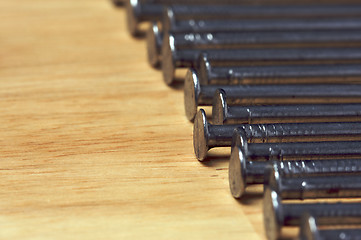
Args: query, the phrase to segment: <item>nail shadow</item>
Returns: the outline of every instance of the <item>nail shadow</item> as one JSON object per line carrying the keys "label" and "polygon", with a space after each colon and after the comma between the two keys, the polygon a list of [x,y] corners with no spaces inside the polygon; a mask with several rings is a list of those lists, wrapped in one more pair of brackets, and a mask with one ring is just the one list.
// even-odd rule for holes
{"label": "nail shadow", "polygon": [[161,69],[161,63],[158,64],[154,65],[156,66],[153,66],[149,64],[149,66],[153,69],[160,71]]}
{"label": "nail shadow", "polygon": [[176,78],[174,82],[169,86],[172,90],[176,90],[179,91],[184,89],[184,79],[178,78]]}
{"label": "nail shadow", "polygon": [[206,167],[219,167],[219,165],[221,165],[228,164],[230,155],[209,155],[205,160],[201,162],[202,165]]}
{"label": "nail shadow", "polygon": [[263,192],[255,192],[249,193],[245,192],[247,193],[239,199],[234,199],[237,201],[241,204],[244,205],[253,205],[254,203],[263,199]]}
{"label": "nail shadow", "polygon": [[131,36],[133,37],[132,38],[137,41],[143,41],[145,39],[146,35],[146,31],[142,30],[138,30],[136,34]]}

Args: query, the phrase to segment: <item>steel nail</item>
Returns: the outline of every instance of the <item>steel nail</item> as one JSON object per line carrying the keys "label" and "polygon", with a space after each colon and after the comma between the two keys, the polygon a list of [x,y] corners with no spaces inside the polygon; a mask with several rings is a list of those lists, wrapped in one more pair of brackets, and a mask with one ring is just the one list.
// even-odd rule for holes
{"label": "steel nail", "polygon": [[212,112],[212,120],[214,124],[219,125],[228,124],[263,123],[308,122],[331,122],[354,121],[361,121],[361,104],[354,103],[352,104],[309,104],[287,105],[267,105],[245,106],[228,106],[226,94],[223,89],[217,89],[213,99]]}
{"label": "steel nail", "polygon": [[[281,5],[278,3],[282,3],[290,4],[290,2],[279,0],[281,1],[258,1],[262,5],[256,6],[245,5],[246,1],[237,1],[236,3],[244,5],[238,6],[232,6],[220,5],[216,7],[207,5],[199,6],[176,6],[169,6],[164,10],[163,17],[163,29],[165,34],[172,31],[177,32],[176,28],[187,31],[195,27],[208,27],[201,22],[203,21],[213,20],[238,19],[277,19],[282,18],[287,20],[296,18],[317,20],[315,19],[346,18],[359,17],[361,12],[361,5],[355,5],[352,3],[359,3],[356,1],[349,1],[343,2],[343,5],[331,5],[332,1],[323,1],[328,4],[318,5],[312,5],[313,1],[303,1],[298,3],[294,2],[290,5]],[[223,27],[228,28],[228,26],[221,26]],[[200,24],[197,24],[198,19]],[[321,3],[319,0],[317,4]]]}
{"label": "steel nail", "polygon": [[268,240],[278,239],[281,234],[281,228],[284,226],[299,226],[302,215],[308,212],[318,219],[320,225],[339,225],[341,221],[344,224],[361,224],[361,203],[359,202],[316,203],[305,203],[301,204],[297,203],[282,203],[281,198],[276,192],[267,187],[265,187],[263,210],[265,232]]}
{"label": "steel nail", "polygon": [[307,65],[286,65],[264,66],[228,66],[214,67],[208,60],[206,56],[201,55],[199,62],[199,68],[197,71],[198,77],[201,85],[215,85],[258,84],[284,84],[335,83],[345,83],[360,82],[361,78],[361,64],[329,64]]}
{"label": "steel nail", "polygon": [[[126,16],[128,31],[134,36],[139,36],[139,24],[143,22],[152,21],[162,21],[163,15],[164,7],[174,4],[174,1],[170,0],[157,1],[135,0],[126,0],[125,5],[126,12]],[[186,0],[178,0],[175,4],[187,4],[185,5],[173,6],[174,12],[183,12],[189,9],[200,10],[203,6],[203,12],[206,7],[201,4],[236,4],[240,2],[236,0],[231,0],[220,3],[219,1],[215,0],[196,0],[192,1]],[[216,7],[223,9],[223,15],[226,10],[231,8],[230,7],[220,5]],[[343,14],[338,12],[336,8],[332,8],[328,11],[327,10],[324,12],[337,12],[339,14]],[[349,6],[348,9],[352,11],[350,14],[352,15],[356,14]],[[214,6],[208,6],[208,10],[214,8]],[[341,12],[347,9],[340,9]],[[199,6],[191,6],[197,4]]]}
{"label": "steel nail", "polygon": [[342,47],[346,45],[349,47],[360,47],[361,34],[360,30],[335,30],[331,31],[292,31],[242,32],[222,32],[192,33],[180,33],[170,34],[176,52],[185,49],[190,49],[194,50],[199,49],[221,49],[260,48],[269,48],[314,47]]}
{"label": "steel nail", "polygon": [[146,39],[147,53],[148,61],[152,67],[157,68],[160,66],[161,60],[161,47],[163,35],[158,26],[158,23],[153,22],[150,26],[146,34]]}
{"label": "steel nail", "polygon": [[[151,41],[146,44],[151,45],[149,49],[161,59],[161,51],[163,42],[163,38],[168,39],[169,35],[173,35],[178,48],[192,45],[193,48],[212,47],[219,48],[218,45],[233,47],[251,44],[248,40],[258,37],[252,44],[261,43],[259,38],[265,41],[271,37],[274,39],[278,36],[272,34],[268,34],[272,36],[263,36],[259,34],[251,35],[255,32],[281,32],[290,31],[294,32],[303,31],[330,31],[342,30],[342,34],[327,37],[330,39],[342,41],[351,39],[343,35],[347,33],[343,31],[357,30],[361,30],[361,20],[357,19],[266,19],[223,19],[199,20],[189,19],[181,21],[171,21],[172,14],[165,14],[169,19],[164,21],[170,23],[170,28],[163,31],[148,31],[149,38],[153,39],[157,38],[157,41]],[[272,42],[279,47],[282,40],[292,45],[302,45],[306,46],[311,40],[310,38],[306,39],[308,32],[305,32],[304,37],[296,39],[294,38],[290,42],[291,34],[280,39],[279,44]],[[321,40],[319,36],[311,35],[313,40]],[[316,33],[325,38],[328,38],[320,33]],[[268,40],[267,44],[271,44]]]}
{"label": "steel nail", "polygon": [[351,239],[355,240],[360,239],[361,233],[361,228],[353,228],[329,229],[319,229],[318,227],[317,220],[311,214],[307,213],[302,216],[300,226],[300,230],[298,239],[301,240],[340,240],[344,239],[351,240]]}
{"label": "steel nail", "polygon": [[320,176],[320,175],[324,176],[344,174],[348,173],[357,174],[361,173],[361,159],[333,159],[309,160],[271,161],[273,162],[265,161],[255,161],[248,159],[242,151],[238,148],[237,148],[232,151],[229,164],[229,185],[232,196],[236,198],[241,198],[246,192],[247,186],[255,184],[266,184],[268,181],[266,174],[270,164],[276,165],[281,176]]}
{"label": "steel nail", "polygon": [[175,20],[173,15],[166,14],[165,18],[173,18],[163,20],[171,23],[164,34],[173,33],[196,33],[219,32],[243,32],[266,31],[292,31],[323,30],[351,30],[360,29],[361,25],[360,19],[356,18],[346,18],[310,19],[308,18],[294,19],[290,17],[287,19],[280,17],[276,19],[226,19],[224,18],[215,20],[213,19],[195,19]]}
{"label": "steel nail", "polygon": [[194,123],[193,132],[193,141],[194,151],[197,158],[200,162],[206,158],[208,150],[214,147],[224,147],[231,146],[232,141],[233,131],[236,128],[241,125],[221,125],[225,128],[220,128],[220,126],[213,125],[208,123],[206,115],[203,109],[200,109],[196,116]]}
{"label": "steel nail", "polygon": [[297,199],[301,200],[306,199],[329,198],[350,198],[361,197],[361,174],[353,175],[347,174],[335,176],[283,176],[279,170],[277,163],[271,165],[266,174],[268,177],[267,186],[278,193],[282,199]]}
{"label": "steel nail", "polygon": [[[341,47],[345,46],[354,47],[360,47],[361,41],[361,31],[343,31],[310,31],[276,32],[246,32],[248,33],[232,32],[192,33],[184,33],[170,34],[168,38],[172,46],[173,59],[165,58],[164,57],[169,55],[169,44],[165,44],[161,51],[166,53],[161,57],[166,61],[173,61],[175,65],[180,67],[184,64],[192,64],[197,60],[183,58],[183,54],[187,51],[193,51],[192,57],[202,52],[200,51],[210,51],[210,49],[223,51],[222,49],[247,49],[259,50],[263,48],[272,48],[276,49],[308,47],[318,48]],[[195,67],[199,64],[195,65],[190,65],[190,67]],[[297,60],[302,60],[296,56]],[[169,69],[163,69],[163,72]],[[217,53],[215,56],[220,57]],[[179,54],[180,58],[176,58]],[[165,63],[165,67],[169,64]],[[226,61],[227,56],[224,56]],[[253,59],[248,60],[253,61]],[[303,60],[307,62],[304,58]],[[225,64],[224,62],[220,64]],[[163,76],[168,76],[167,74]]]}
{"label": "steel nail", "polygon": [[170,36],[163,45],[162,52],[162,65],[163,79],[168,85],[173,83],[175,70],[179,68],[199,68],[199,58],[202,53],[207,56],[209,62],[215,66],[226,66],[237,65],[241,66],[264,65],[284,65],[307,64],[340,64],[361,63],[361,48],[290,48],[280,48],[238,49],[176,49],[174,36]]}
{"label": "steel nail", "polygon": [[232,151],[242,150],[249,159],[253,160],[257,159],[262,160],[288,160],[295,159],[299,160],[308,159],[343,158],[353,158],[361,156],[361,141],[329,141],[307,142],[294,142],[262,143],[250,143],[246,133],[243,129],[237,128],[234,132],[232,143]]}
{"label": "steel nail", "polygon": [[[335,16],[340,17],[351,17],[360,16],[360,6],[355,5],[343,6],[296,6],[285,6],[281,7],[277,6],[243,6],[246,5],[253,4],[249,1],[244,1],[230,0],[221,2],[216,0],[197,0],[191,1],[187,0],[177,1],[177,4],[187,4],[185,5],[176,5],[172,7],[173,12],[178,15],[193,17],[205,18],[213,16],[213,18],[221,18],[225,17],[230,18],[261,17],[261,16],[269,18],[285,15],[289,17],[308,17],[312,16],[325,17]],[[168,5],[174,4],[174,1],[155,1],[133,0],[128,0],[125,2],[126,10],[127,27],[130,33],[134,36],[139,35],[138,25],[143,22],[150,21],[161,21],[163,16],[163,8]],[[266,3],[271,4],[286,2],[281,0],[277,0],[273,1],[263,1]],[[204,4],[219,4],[216,8],[212,5],[205,6]],[[239,6],[228,6],[231,4],[236,4]],[[353,3],[353,1],[349,0],[348,3]],[[309,3],[314,2],[310,0]]]}
{"label": "steel nail", "polygon": [[332,141],[349,140],[361,140],[361,122],[326,123],[289,123],[267,124],[252,124],[230,125],[217,125],[209,124],[205,113],[202,108],[197,114],[194,122],[193,137],[194,152],[198,160],[201,161],[206,158],[208,150],[215,147],[229,147],[232,143],[232,137],[235,129],[243,129],[249,142],[278,142],[311,141],[327,141],[332,139]]}
{"label": "steel nail", "polygon": [[187,73],[184,88],[184,100],[186,115],[189,120],[193,120],[197,112],[197,107],[211,105],[217,89],[223,89],[226,94],[228,103],[232,105],[254,105],[267,104],[265,105],[281,104],[332,103],[353,103],[360,102],[361,98],[361,85],[343,85],[337,84],[311,85],[200,85],[198,78],[194,70],[190,69]]}
{"label": "steel nail", "polygon": [[131,35],[135,36],[139,36],[141,33],[139,30],[139,24],[146,21],[159,21],[161,18],[163,9],[163,5],[161,4],[155,4],[140,0],[127,0],[125,4],[127,28]]}

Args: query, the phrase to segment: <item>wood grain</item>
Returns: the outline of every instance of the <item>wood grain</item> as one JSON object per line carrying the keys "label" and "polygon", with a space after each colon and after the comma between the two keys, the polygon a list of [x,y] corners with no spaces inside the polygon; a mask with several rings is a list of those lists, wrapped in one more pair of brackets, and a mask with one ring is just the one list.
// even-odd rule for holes
{"label": "wood grain", "polygon": [[261,206],[261,187],[253,188],[254,196],[241,203],[233,199],[228,190],[227,158],[228,150],[214,152],[218,159],[202,164],[194,158],[192,140],[192,124],[187,121],[184,115],[182,90],[169,88],[162,82],[161,73],[151,68],[146,61],[145,42],[131,38],[125,28],[125,17],[123,9],[115,9],[107,0],[65,0],[57,1],[35,0],[0,1],[0,158],[0,239],[264,239]]}

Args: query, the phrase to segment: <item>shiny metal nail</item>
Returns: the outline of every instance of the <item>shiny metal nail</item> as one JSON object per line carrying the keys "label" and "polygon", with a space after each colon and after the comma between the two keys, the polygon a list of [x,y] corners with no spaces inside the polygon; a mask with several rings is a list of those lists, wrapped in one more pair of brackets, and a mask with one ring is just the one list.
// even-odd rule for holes
{"label": "shiny metal nail", "polygon": [[174,44],[174,39],[171,35],[166,44],[163,44],[162,53],[162,69],[164,81],[168,84],[172,84],[174,80],[174,74],[176,69],[181,68],[199,68],[198,62],[201,54],[205,55],[213,66],[226,66],[237,65],[241,66],[268,65],[281,65],[310,64],[340,64],[361,63],[361,48],[277,48],[243,49],[187,49],[177,50]]}
{"label": "shiny metal nail", "polygon": [[[278,193],[282,199],[297,199],[301,200],[306,199],[331,198],[352,198],[361,197],[361,173],[355,175],[347,174],[335,176],[283,176],[278,168],[278,164],[275,163],[270,166],[271,167],[266,175],[268,176],[267,186]],[[330,167],[325,165],[326,169]]]}
{"label": "shiny metal nail", "polygon": [[[150,59],[157,59],[157,65],[161,60],[161,51],[163,42],[163,38],[167,39],[171,34],[180,48],[190,45],[192,40],[192,47],[196,48],[209,47],[217,48],[217,44],[229,47],[245,45],[245,34],[250,39],[253,32],[269,32],[269,33],[290,31],[294,32],[301,31],[328,31],[335,31],[340,30],[344,31],[357,30],[361,30],[361,20],[354,18],[324,19],[319,19],[231,19],[206,19],[198,20],[190,19],[179,21],[166,20],[169,24],[170,29],[165,29],[163,32],[151,25],[147,33],[147,41],[148,55],[153,57]],[[308,40],[299,38],[297,45],[302,45],[306,46]],[[291,42],[289,38],[287,43],[296,45],[295,39]],[[336,37],[341,40],[343,34]],[[286,41],[285,37],[281,40]],[[238,37],[238,41],[234,39]],[[288,38],[292,37],[289,34]],[[330,41],[333,38],[329,37]],[[249,41],[247,46],[250,46]],[[263,39],[269,38],[268,36]],[[258,37],[262,37],[260,34]]]}
{"label": "shiny metal nail", "polygon": [[265,232],[268,240],[273,240],[278,239],[281,235],[281,229],[285,226],[299,226],[301,218],[304,214],[308,212],[319,220],[319,225],[339,225],[341,221],[344,224],[361,224],[361,204],[359,201],[349,202],[343,202],[331,203],[327,202],[319,203],[282,203],[281,197],[274,191],[267,187],[265,188],[263,210]]}
{"label": "shiny metal nail", "polygon": [[201,85],[227,85],[250,84],[306,84],[329,83],[345,83],[360,82],[361,78],[361,64],[325,64],[303,65],[286,65],[264,66],[228,66],[214,67],[208,60],[206,56],[201,55],[199,62],[199,69],[195,72],[198,76]]}
{"label": "shiny metal nail", "polygon": [[212,112],[212,120],[214,124],[219,125],[227,124],[276,123],[307,122],[331,122],[354,121],[361,121],[361,104],[354,103],[352,104],[304,104],[282,105],[254,105],[242,106],[238,105],[234,106],[229,106],[227,103],[227,99],[225,91],[221,89],[217,89],[213,99]]}
{"label": "shiny metal nail", "polygon": [[218,32],[196,33],[180,33],[170,34],[169,38],[172,38],[174,50],[176,52],[185,49],[190,49],[194,50],[199,49],[215,49],[266,48],[283,48],[306,47],[341,47],[346,46],[351,47],[360,46],[361,34],[361,30],[335,30],[333,31],[272,31],[260,32]]}
{"label": "shiny metal nail", "polygon": [[[352,4],[356,2],[354,1],[343,2],[343,5],[332,5],[332,1],[325,1],[326,4],[321,5],[319,0],[315,6],[314,1],[304,1],[298,3],[286,1],[265,1],[257,2],[263,4],[256,6],[250,6],[251,2],[247,5],[246,1],[236,1],[243,6],[229,6],[221,5],[216,7],[207,5],[201,6],[191,6],[187,5],[181,6],[169,6],[164,10],[163,19],[163,29],[165,34],[172,31],[177,32],[177,27],[180,31],[185,30],[187,33],[189,29],[199,29],[203,27],[207,28],[207,26],[201,21],[206,21],[232,19],[232,20],[243,19],[247,20],[252,19],[286,19],[286,21],[290,19],[311,19],[317,22],[317,19],[346,18],[359,17],[361,12],[361,6]],[[223,24],[223,28],[227,29],[230,27]],[[283,6],[279,4],[283,2]],[[208,28],[207,31],[212,28]]]}
{"label": "shiny metal nail", "polygon": [[295,104],[338,103],[359,103],[361,99],[361,85],[338,85],[334,84],[314,85],[201,85],[194,70],[189,70],[187,73],[184,89],[184,100],[186,115],[189,120],[193,120],[197,112],[197,106],[207,106],[212,105],[214,95],[218,89],[223,89],[226,93],[228,104],[233,105],[254,105]]}
{"label": "shiny metal nail", "polygon": [[[172,5],[172,9],[176,12],[181,14],[187,11],[187,14],[190,14],[189,9],[193,9],[193,12],[204,11],[207,9],[211,10],[216,7],[213,6],[217,5],[218,12],[223,9],[223,16],[226,10],[237,8],[241,10],[241,6],[235,6],[231,8],[226,5],[235,4],[240,5],[244,5],[245,1],[229,0],[220,2],[216,0],[177,0],[176,5],[173,5],[175,2],[171,0],[157,0],[153,1],[141,0],[126,0],[125,4],[126,14],[126,18],[128,30],[133,36],[138,36],[142,33],[139,30],[139,25],[144,22],[150,22],[154,21],[157,22],[162,20],[164,8],[167,6]],[[327,13],[328,15],[335,12],[336,14],[341,15],[344,10],[348,7],[337,9],[333,7],[328,10],[324,10],[325,14]],[[347,10],[351,10],[351,16],[357,12],[349,6]],[[239,16],[240,12],[236,15]],[[208,7],[205,6],[206,3]]]}
{"label": "shiny metal nail", "polygon": [[[300,226],[300,230],[298,239],[301,240],[361,240],[361,228],[351,228],[329,229],[319,229],[317,222],[317,219],[310,214],[308,212],[302,216]],[[342,224],[342,219],[341,222]]]}
{"label": "shiny metal nail", "polygon": [[197,114],[194,122],[193,137],[194,152],[198,160],[203,161],[207,156],[208,150],[215,147],[231,147],[233,134],[235,129],[241,129],[245,132],[248,142],[279,142],[326,141],[357,140],[361,140],[361,122],[324,123],[287,123],[265,124],[251,124],[229,125],[217,125],[209,124],[205,113],[202,108]]}
{"label": "shiny metal nail", "polygon": [[240,149],[235,149],[231,155],[229,165],[229,185],[231,193],[235,198],[240,198],[244,196],[246,192],[246,188],[250,185],[257,184],[263,184],[268,183],[267,171],[271,164],[276,165],[281,176],[291,176],[295,177],[304,176],[324,176],[346,174],[361,174],[361,159],[333,159],[311,160],[269,161],[255,161],[248,159]]}
{"label": "shiny metal nail", "polygon": [[232,151],[243,151],[249,160],[289,160],[293,159],[297,160],[310,159],[320,159],[331,158],[335,159],[340,158],[354,158],[361,157],[361,141],[328,141],[306,142],[294,142],[250,143],[246,133],[243,129],[237,128],[234,132],[232,143]]}
{"label": "shiny metal nail", "polygon": [[149,64],[153,67],[157,69],[160,65],[161,61],[161,52],[163,35],[162,30],[161,32],[157,23],[153,22],[150,26],[146,34],[147,55]]}

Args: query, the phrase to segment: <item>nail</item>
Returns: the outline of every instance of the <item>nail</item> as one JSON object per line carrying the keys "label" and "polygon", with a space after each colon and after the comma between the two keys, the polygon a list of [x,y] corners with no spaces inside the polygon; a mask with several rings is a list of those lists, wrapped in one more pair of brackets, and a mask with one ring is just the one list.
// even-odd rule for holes
{"label": "nail", "polygon": [[[361,6],[353,5],[331,5],[329,0],[327,5],[301,5],[297,6],[294,2],[290,5],[284,5],[272,6],[272,4],[277,4],[277,0],[271,2],[262,2],[262,6],[249,6],[243,5],[239,6],[233,5],[235,6],[220,5],[216,7],[204,5],[205,6],[191,6],[187,5],[183,6],[168,6],[165,11],[163,22],[163,29],[165,34],[172,31],[177,32],[177,29],[187,32],[191,29],[202,29],[204,26],[208,31],[213,28],[207,24],[203,24],[203,21],[208,22],[206,21],[233,19],[242,19],[246,20],[253,19],[278,19],[282,18],[288,20],[281,24],[287,24],[286,22],[291,23],[296,18],[301,18],[305,19],[312,18],[311,21],[316,23],[318,20],[334,18],[344,18],[360,17]],[[222,29],[230,29],[230,25],[223,24]],[[239,1],[234,2],[241,4],[243,3]],[[252,26],[248,24],[246,25],[252,27]],[[348,26],[346,24],[342,26]]]}
{"label": "nail", "polygon": [[232,143],[232,151],[242,150],[248,158],[253,160],[257,159],[262,160],[289,160],[293,159],[302,160],[306,158],[309,159],[345,158],[349,158],[359,156],[361,156],[361,141],[341,141],[295,142],[261,143],[250,143],[246,133],[243,129],[237,128],[234,132]]}
{"label": "nail", "polygon": [[311,214],[307,213],[302,216],[300,226],[299,240],[349,240],[354,239],[352,240],[360,239],[361,233],[361,229],[350,228],[348,229],[319,229],[318,226],[316,219]]}
{"label": "nail", "polygon": [[201,85],[215,84],[213,85],[258,84],[295,84],[336,83],[346,83],[359,82],[361,79],[361,64],[341,64],[295,65],[258,66],[229,66],[213,67],[206,57],[202,54],[200,58],[198,73],[199,79]]}
{"label": "nail", "polygon": [[337,103],[351,103],[360,102],[361,92],[361,85],[335,85],[337,84],[321,85],[312,84],[308,85],[200,85],[196,72],[190,68],[186,75],[184,89],[184,99],[186,115],[189,120],[193,120],[197,112],[197,107],[211,105],[215,93],[217,89],[223,89],[226,94],[228,103],[235,105],[256,105],[265,104],[269,105],[278,104],[284,104],[329,103],[337,101]]}
{"label": "nail", "polygon": [[[175,3],[171,0],[167,1],[153,1],[131,0],[127,0],[125,4],[126,8],[126,15],[128,31],[134,36],[139,36],[140,33],[139,28],[139,24],[143,22],[149,22],[153,21],[157,22],[162,21],[164,8]],[[188,15],[188,18],[193,18],[197,16],[196,13],[205,11],[209,12],[208,15],[215,12],[218,13],[219,17],[226,15],[227,11],[229,12],[228,16],[240,16],[241,12],[237,12],[234,8],[241,9],[244,7],[242,2],[229,0],[230,1],[220,3],[218,0],[208,0],[180,1],[178,0],[176,4],[187,4],[185,5],[174,5],[172,8],[173,11],[183,16]],[[323,11],[325,16],[333,16],[333,14],[345,16],[344,10],[351,10],[349,17],[352,17],[353,15],[360,16],[360,13],[356,14],[355,10],[350,7],[337,9],[333,7],[329,10],[327,9]],[[261,12],[266,7],[248,7],[249,10],[254,9]],[[266,16],[276,16],[271,10],[267,10]],[[230,7],[230,4],[239,4],[239,6],[234,6]],[[212,10],[215,8],[214,4],[217,5],[216,11]],[[317,9],[317,11],[322,11],[321,9]],[[208,6],[203,5],[208,3]],[[310,11],[310,8],[306,9]],[[296,9],[293,7],[295,12]],[[275,7],[276,10],[278,7]]]}
{"label": "nail", "polygon": [[[306,199],[329,198],[352,198],[361,197],[361,175],[349,175],[327,176],[283,176],[279,170],[277,164],[272,164],[265,175],[268,176],[267,187],[268,187],[275,191],[280,195],[282,199],[297,199],[302,200]],[[359,166],[361,166],[361,162],[359,162]]]}
{"label": "nail", "polygon": [[164,20],[170,23],[166,33],[194,33],[217,32],[243,32],[266,31],[291,31],[324,30],[355,30],[361,28],[361,21],[356,18],[322,19],[311,19],[307,18],[299,19],[280,19],[282,16],[276,19],[222,19],[205,19],[197,20],[199,19],[174,20],[174,14],[168,14],[163,17],[168,18]]}
{"label": "nail", "polygon": [[217,125],[229,124],[262,123],[307,122],[331,122],[354,121],[361,121],[361,104],[315,104],[281,105],[269,105],[264,106],[260,105],[252,106],[228,106],[226,94],[223,89],[217,89],[213,99],[212,118],[213,123]]}
{"label": "nail", "polygon": [[160,66],[161,60],[161,47],[163,35],[159,28],[157,23],[153,22],[150,26],[146,34],[146,41],[147,51],[148,61],[152,67],[157,68]]}
{"label": "nail", "polygon": [[326,141],[330,139],[334,141],[347,140],[361,140],[361,122],[326,123],[289,123],[267,124],[251,124],[229,125],[217,125],[209,124],[205,113],[202,108],[197,114],[194,122],[193,137],[194,152],[198,160],[201,161],[206,158],[208,150],[215,147],[229,147],[232,143],[232,137],[235,129],[241,129],[245,132],[248,142],[279,142]]}
{"label": "nail", "polygon": [[231,146],[232,141],[233,131],[236,128],[241,125],[221,125],[225,128],[220,128],[220,126],[213,125],[209,124],[206,118],[206,115],[203,109],[200,109],[196,116],[194,123],[193,134],[193,141],[194,151],[197,158],[200,162],[206,158],[209,149],[215,147],[224,147]]}
{"label": "nail", "polygon": [[[265,17],[266,18],[283,16],[292,18],[297,17],[309,17],[313,16],[324,17],[328,17],[332,16],[337,17],[353,17],[360,16],[361,7],[357,6],[296,6],[286,6],[282,7],[276,6],[272,7],[268,6],[242,6],[246,3],[235,0],[233,1],[222,2],[223,5],[219,5],[220,1],[214,0],[207,1],[201,0],[197,0],[193,1],[177,1],[177,4],[189,4],[187,5],[172,6],[172,10],[178,15],[189,16],[188,19],[197,16],[204,19],[207,16],[215,18],[221,18],[225,16],[229,18]],[[174,1],[162,1],[150,2],[138,0],[127,0],[125,4],[126,8],[126,12],[127,26],[130,33],[134,36],[139,35],[138,25],[143,22],[150,21],[161,21],[163,14],[163,8],[168,5],[174,4]],[[205,3],[210,4],[219,4],[216,8],[212,5],[204,6]],[[239,6],[229,6],[229,4],[236,4]],[[191,6],[197,4],[199,6]]]}
{"label": "nail", "polygon": [[318,219],[320,219],[319,224],[326,225],[339,225],[340,223],[345,224],[361,224],[361,203],[359,202],[315,203],[306,203],[302,204],[294,203],[282,203],[281,198],[276,192],[267,187],[266,186],[264,196],[264,202],[263,211],[265,232],[268,240],[278,239],[281,234],[281,228],[284,226],[297,226],[300,224],[300,220],[304,213],[308,212]]}
{"label": "nail", "polygon": [[[212,49],[222,51],[222,49],[239,49],[243,48],[258,51],[263,48],[273,48],[282,50],[286,47],[290,48],[303,47],[340,47],[346,45],[350,47],[359,47],[361,43],[361,31],[343,31],[323,31],[319,32],[315,31],[272,32],[248,32],[244,33],[236,32],[224,32],[202,33],[183,33],[169,34],[168,38],[172,46],[173,59],[169,59],[169,44],[165,44],[161,52],[165,51],[165,55],[161,57],[166,61],[174,62],[175,67],[180,67],[189,65],[189,67],[196,67],[193,63],[197,59],[190,59],[186,64],[187,59],[183,57],[183,53],[190,51],[195,52],[188,57],[193,57],[200,54],[203,51]],[[296,60],[300,60],[299,56],[295,56]],[[225,58],[233,56],[220,56]],[[170,71],[167,69],[163,69],[165,72]],[[169,77],[167,72],[164,77]],[[263,61],[263,54],[260,60]],[[165,62],[165,67],[169,64]],[[220,57],[217,54],[213,56]],[[168,58],[163,57],[168,56]]]}
{"label": "nail", "polygon": [[206,55],[210,63],[214,66],[228,66],[237,65],[241,66],[258,65],[281,65],[310,64],[322,63],[323,64],[334,64],[357,63],[361,63],[361,48],[279,48],[239,49],[177,49],[175,45],[175,39],[171,34],[162,45],[162,69],[164,81],[169,85],[173,83],[174,79],[174,73],[177,68],[199,68],[199,60],[201,53]]}
{"label": "nail", "polygon": [[222,49],[226,48],[230,49],[251,48],[263,48],[308,47],[339,47],[347,45],[348,46],[360,46],[361,32],[356,30],[347,31],[345,30],[339,30],[337,31],[324,31],[320,32],[316,31],[282,31],[260,32],[222,32],[192,33],[173,33],[169,35],[172,39],[175,51],[180,51],[184,49],[190,49],[194,50],[199,49]]}
{"label": "nail", "polygon": [[248,159],[245,155],[239,148],[235,148],[232,152],[229,164],[229,183],[231,194],[236,198],[241,198],[246,192],[247,186],[255,184],[267,184],[269,179],[266,177],[267,170],[271,164],[276,165],[280,176],[323,176],[345,174],[357,174],[361,173],[361,159],[333,159],[309,160],[271,161],[273,162],[265,161],[255,161]]}
{"label": "nail", "polygon": [[[159,41],[153,41],[151,50],[156,49],[158,57],[160,58],[163,41],[163,35],[166,40],[171,35],[174,39],[176,49],[182,49],[186,47],[199,49],[210,48],[236,48],[257,46],[264,45],[279,47],[293,47],[320,46],[325,47],[325,41],[330,46],[344,45],[346,42],[355,46],[359,45],[360,33],[354,30],[361,30],[361,21],[357,19],[328,19],[330,20],[318,19],[307,20],[301,19],[288,19],[246,20],[242,19],[196,20],[185,20],[172,25],[173,29],[162,31],[165,33],[154,33],[150,32],[151,39],[159,38]],[[162,34],[162,38],[158,37]]]}
{"label": "nail", "polygon": [[126,7],[126,18],[127,26],[128,30],[132,36],[138,36],[142,33],[139,30],[139,24],[146,21],[160,21],[161,19],[163,8],[163,4],[152,3],[146,2],[139,0],[127,0],[125,5]]}

